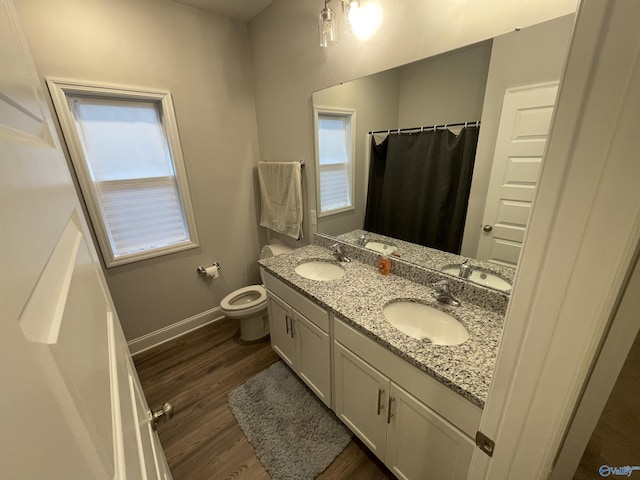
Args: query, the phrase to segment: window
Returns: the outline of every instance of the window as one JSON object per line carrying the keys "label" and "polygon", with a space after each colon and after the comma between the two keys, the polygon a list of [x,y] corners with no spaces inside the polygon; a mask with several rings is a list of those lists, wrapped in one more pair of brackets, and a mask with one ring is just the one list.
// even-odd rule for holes
{"label": "window", "polygon": [[82,84],[50,79],[48,83],[56,110],[106,266],[110,267],[197,247],[197,236],[173,109],[169,92],[141,90],[90,84]]}
{"label": "window", "polygon": [[319,107],[314,109],[315,114],[317,155],[316,169],[319,217],[354,209],[353,201],[354,181],[353,169],[355,122],[355,111],[351,110],[323,108]]}

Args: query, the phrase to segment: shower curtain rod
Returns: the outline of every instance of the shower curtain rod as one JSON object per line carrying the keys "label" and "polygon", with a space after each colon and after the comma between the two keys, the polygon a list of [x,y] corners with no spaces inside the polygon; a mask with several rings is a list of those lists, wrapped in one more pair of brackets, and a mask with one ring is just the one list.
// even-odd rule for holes
{"label": "shower curtain rod", "polygon": [[471,122],[466,122],[446,124],[429,126],[415,127],[410,128],[394,129],[374,131],[370,131],[369,134],[389,133],[399,133],[406,132],[435,130],[439,128],[444,128],[461,126],[465,127],[470,126],[474,126],[478,127],[480,125],[480,121],[473,121]]}

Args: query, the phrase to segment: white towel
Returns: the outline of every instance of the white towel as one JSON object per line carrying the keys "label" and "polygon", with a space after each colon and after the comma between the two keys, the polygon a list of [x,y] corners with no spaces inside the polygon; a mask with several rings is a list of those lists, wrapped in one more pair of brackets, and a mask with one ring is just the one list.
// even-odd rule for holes
{"label": "white towel", "polygon": [[258,171],[261,196],[261,214],[260,225],[271,229],[277,232],[296,239],[302,238],[303,207],[301,177],[301,162],[259,162]]}

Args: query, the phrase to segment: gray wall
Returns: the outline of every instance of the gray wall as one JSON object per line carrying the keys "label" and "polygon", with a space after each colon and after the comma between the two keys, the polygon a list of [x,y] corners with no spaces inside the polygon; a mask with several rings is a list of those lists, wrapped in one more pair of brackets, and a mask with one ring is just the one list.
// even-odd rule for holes
{"label": "gray wall", "polygon": [[[259,253],[257,191],[255,170],[258,159],[257,130],[248,37],[246,24],[169,1],[95,0],[16,0],[16,7],[40,75],[167,89],[172,93],[201,244],[200,248],[104,270],[126,337],[130,340],[218,306],[221,298],[232,289],[259,281],[256,259]],[[210,265],[215,259],[222,264],[222,278],[208,282],[201,280],[194,271],[199,264]]]}
{"label": "gray wall", "polygon": [[480,120],[491,53],[492,41],[487,41],[430,58],[422,62],[400,68],[399,128],[407,128],[422,126]]}
{"label": "gray wall", "polygon": [[[313,167],[312,91],[481,41],[529,25],[574,12],[577,0],[536,0],[482,3],[472,0],[445,3],[435,0],[379,0],[385,15],[380,30],[367,42],[345,37],[336,47],[326,50],[317,46],[317,15],[321,6],[312,1],[276,0],[248,25],[166,0],[14,0],[39,74],[171,90],[173,95],[201,244],[200,248],[106,270],[107,278],[127,339],[134,339],[218,306],[221,298],[231,290],[259,280],[256,259],[266,232],[258,227],[256,165],[259,159],[306,160],[308,167],[305,172],[307,209],[315,204],[315,173]],[[195,267],[215,260],[222,264],[222,278],[208,283],[196,277]],[[310,239],[309,221],[305,222],[305,242]]]}
{"label": "gray wall", "polygon": [[494,39],[485,94],[480,137],[478,143],[477,151],[461,254],[475,258],[481,231],[482,221],[499,122],[505,90],[509,88],[547,82],[560,79],[575,16],[571,14],[562,17],[500,36]]}
{"label": "gray wall", "polygon": [[[277,0],[249,23],[249,31],[256,90],[256,104],[261,158],[303,159],[307,162],[306,181],[308,205],[315,206],[315,173],[312,166],[314,155],[311,93],[324,88],[492,38],[520,27],[531,25],[574,12],[577,2],[573,0],[531,0],[516,2],[478,2],[474,0],[443,2],[436,0],[379,0],[384,16],[379,30],[367,41],[361,41],[354,37],[342,37],[337,45],[327,49],[319,48],[317,38],[317,16],[322,5],[311,1],[289,0]],[[306,235],[313,231],[307,220],[305,227]]]}

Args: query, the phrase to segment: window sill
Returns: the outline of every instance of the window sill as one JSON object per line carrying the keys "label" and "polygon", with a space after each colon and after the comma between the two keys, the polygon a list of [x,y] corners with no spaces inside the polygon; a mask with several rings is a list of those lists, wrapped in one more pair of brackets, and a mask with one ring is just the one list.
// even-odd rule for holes
{"label": "window sill", "polygon": [[354,206],[350,206],[323,212],[321,212],[318,216],[318,218],[325,218],[334,215],[348,212],[356,210]]}
{"label": "window sill", "polygon": [[199,244],[191,241],[187,241],[182,243],[154,249],[132,254],[118,256],[108,259],[105,258],[105,262],[106,268],[110,268],[120,266],[153,258],[191,249],[199,247]]}

